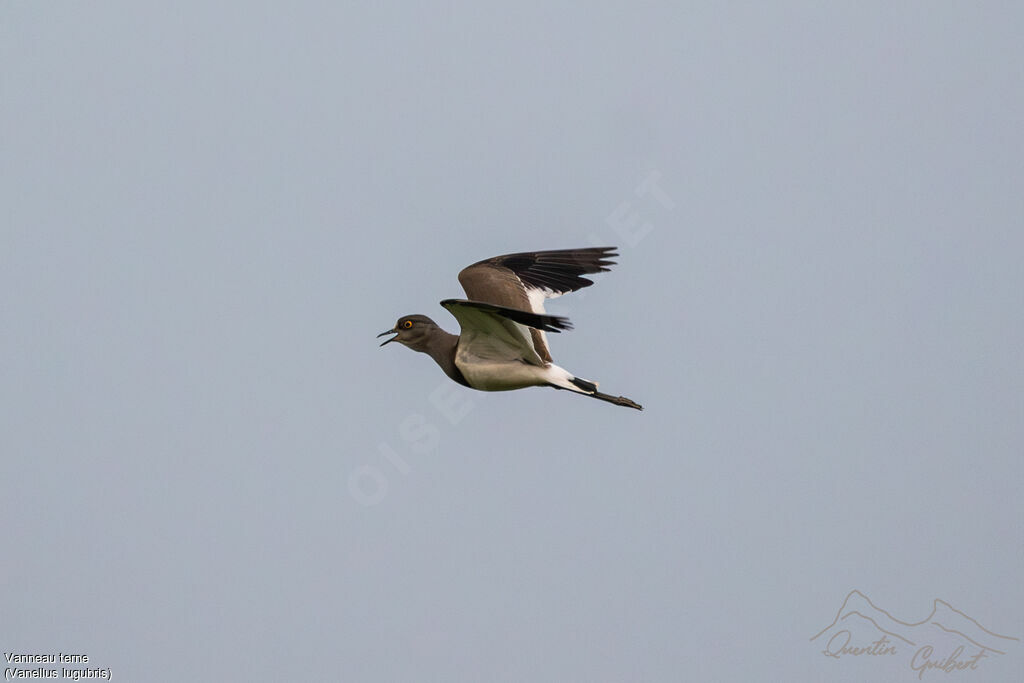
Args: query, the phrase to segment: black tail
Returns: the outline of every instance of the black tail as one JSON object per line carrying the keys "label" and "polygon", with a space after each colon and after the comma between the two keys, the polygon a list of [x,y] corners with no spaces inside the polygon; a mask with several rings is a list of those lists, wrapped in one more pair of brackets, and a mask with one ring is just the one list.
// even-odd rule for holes
{"label": "black tail", "polygon": [[[617,397],[597,391],[597,385],[591,382],[578,378],[574,377],[569,381],[583,391],[585,395],[617,405],[636,409],[642,411],[643,407],[630,399],[622,396]],[[557,389],[561,389],[561,387],[550,385]]]}

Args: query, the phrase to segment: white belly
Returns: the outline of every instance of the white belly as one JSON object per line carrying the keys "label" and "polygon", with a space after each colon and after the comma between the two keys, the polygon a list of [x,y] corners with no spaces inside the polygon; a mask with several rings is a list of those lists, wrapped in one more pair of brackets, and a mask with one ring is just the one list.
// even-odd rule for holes
{"label": "white belly", "polygon": [[495,361],[475,359],[462,359],[456,356],[455,363],[471,387],[485,391],[505,391],[546,384],[550,381],[548,377],[549,369],[517,361]]}

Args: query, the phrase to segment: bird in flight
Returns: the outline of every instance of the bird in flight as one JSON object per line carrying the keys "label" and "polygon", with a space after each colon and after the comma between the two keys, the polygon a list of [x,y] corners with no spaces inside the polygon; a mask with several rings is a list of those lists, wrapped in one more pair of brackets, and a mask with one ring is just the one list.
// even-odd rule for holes
{"label": "bird in flight", "polygon": [[427,316],[417,314],[400,317],[393,328],[378,335],[396,334],[379,345],[395,342],[431,356],[449,378],[465,386],[484,391],[502,391],[538,386],[570,391],[621,406],[642,410],[642,406],[628,398],[601,393],[596,382],[580,378],[552,362],[546,335],[572,329],[568,318],[546,314],[543,304],[545,299],[557,297],[594,284],[581,275],[609,271],[616,247],[589,248],[518,253],[499,256],[478,262],[463,269],[457,276],[469,299],[447,299],[440,302],[460,323],[460,335],[446,332]]}

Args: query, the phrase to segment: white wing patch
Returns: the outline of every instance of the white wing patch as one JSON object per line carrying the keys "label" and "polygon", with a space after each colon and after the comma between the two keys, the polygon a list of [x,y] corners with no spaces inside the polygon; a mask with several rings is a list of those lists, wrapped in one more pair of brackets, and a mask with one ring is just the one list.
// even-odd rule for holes
{"label": "white wing patch", "polygon": [[544,308],[544,300],[550,298],[555,298],[561,296],[563,292],[559,292],[546,288],[532,287],[524,285],[524,289],[527,295],[532,312],[542,314],[546,312]]}
{"label": "white wing patch", "polygon": [[[524,289],[527,295],[531,311],[540,314],[545,314],[544,301],[550,298],[557,298],[564,293],[547,288],[535,287],[524,285]],[[541,338],[550,355],[550,345],[546,333],[542,330],[538,330]]]}

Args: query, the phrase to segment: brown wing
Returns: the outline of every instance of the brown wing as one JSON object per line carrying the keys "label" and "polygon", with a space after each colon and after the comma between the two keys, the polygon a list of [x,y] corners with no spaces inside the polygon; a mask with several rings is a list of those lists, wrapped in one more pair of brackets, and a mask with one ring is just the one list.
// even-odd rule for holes
{"label": "brown wing", "polygon": [[[592,281],[581,275],[607,271],[614,262],[607,259],[617,257],[614,246],[589,248],[518,253],[499,256],[484,260],[467,267],[460,272],[459,280],[470,300],[483,302],[540,314],[544,313],[542,302],[544,298],[557,296],[592,285]],[[552,359],[542,330],[531,329],[532,340],[538,355],[549,364]]]}

